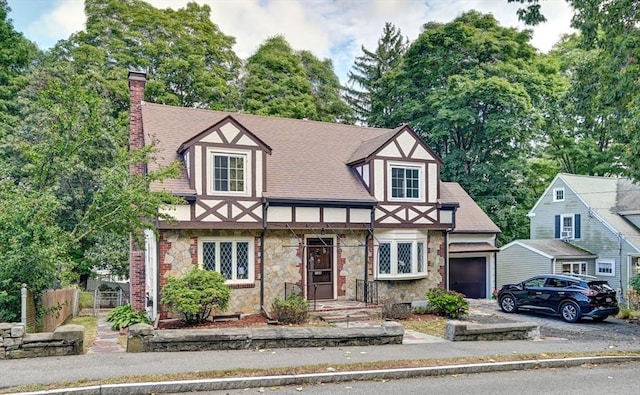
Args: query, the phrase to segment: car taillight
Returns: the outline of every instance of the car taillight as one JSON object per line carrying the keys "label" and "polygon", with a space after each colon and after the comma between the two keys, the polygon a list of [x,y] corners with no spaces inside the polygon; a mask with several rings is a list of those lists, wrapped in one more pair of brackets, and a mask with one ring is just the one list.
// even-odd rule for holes
{"label": "car taillight", "polygon": [[594,297],[599,294],[598,293],[597,291],[590,289],[589,290],[585,290],[581,291],[581,293],[589,297]]}

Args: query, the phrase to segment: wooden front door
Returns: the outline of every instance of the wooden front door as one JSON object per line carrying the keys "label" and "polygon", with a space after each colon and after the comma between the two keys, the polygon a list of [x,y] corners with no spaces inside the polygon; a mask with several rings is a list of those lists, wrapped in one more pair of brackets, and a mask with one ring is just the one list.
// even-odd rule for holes
{"label": "wooden front door", "polygon": [[307,260],[307,299],[312,300],[333,299],[333,270],[334,266],[333,261],[333,239],[329,238],[314,238],[307,240],[306,258]]}

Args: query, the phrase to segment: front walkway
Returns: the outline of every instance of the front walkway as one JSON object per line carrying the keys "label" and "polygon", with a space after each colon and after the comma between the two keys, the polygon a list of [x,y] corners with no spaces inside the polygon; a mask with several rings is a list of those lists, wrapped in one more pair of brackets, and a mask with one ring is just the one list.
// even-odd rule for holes
{"label": "front walkway", "polygon": [[117,331],[112,330],[110,325],[106,320],[109,310],[99,310],[98,313],[97,336],[93,343],[87,352],[87,354],[93,354],[116,353],[125,352],[125,347],[119,343],[120,333]]}

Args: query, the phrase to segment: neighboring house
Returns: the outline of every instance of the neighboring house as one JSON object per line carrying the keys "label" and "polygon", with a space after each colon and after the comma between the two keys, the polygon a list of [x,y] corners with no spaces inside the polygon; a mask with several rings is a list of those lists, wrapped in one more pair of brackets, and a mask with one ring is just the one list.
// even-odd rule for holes
{"label": "neighboring house", "polygon": [[[232,289],[230,311],[249,313],[269,311],[275,298],[285,298],[285,289],[299,289],[307,300],[356,300],[375,302],[376,298],[401,302],[424,300],[426,290],[436,287],[447,287],[449,237],[468,244],[454,253],[469,261],[477,257],[485,261],[484,292],[491,287],[491,252],[498,229],[457,184],[440,182],[441,159],[406,125],[393,130],[159,105],[143,102],[146,76],[132,71],[128,77],[131,94],[130,143],[133,150],[153,143],[159,150],[153,163],[132,165],[132,173],[140,173],[179,161],[184,168],[180,177],[151,185],[151,190],[167,190],[184,199],[184,203],[165,209],[174,221],[156,221],[158,237],[149,229],[144,247],[132,246],[130,265],[131,297],[134,309],[148,308],[152,316],[168,317],[168,312],[156,303],[169,277],[183,275],[196,266],[220,272]],[[465,233],[463,221],[483,223]],[[478,230],[489,230],[484,236]]]}
{"label": "neighboring house", "polygon": [[[558,174],[531,210],[529,214],[531,224],[530,241],[518,241],[502,247],[498,257],[498,285],[505,283],[507,279],[518,278],[523,281],[529,274],[568,272],[593,276],[607,281],[624,296],[629,286],[629,278],[638,273],[640,266],[640,187],[627,178],[596,177],[565,174]],[[527,245],[531,251],[537,250],[539,255],[554,258],[554,265],[542,264],[537,260],[528,261],[517,253]],[[568,248],[575,247],[575,253],[567,252],[569,257],[561,255],[567,251],[555,252],[559,242],[566,243]],[[552,251],[544,248],[545,240],[550,240],[549,247]]]}

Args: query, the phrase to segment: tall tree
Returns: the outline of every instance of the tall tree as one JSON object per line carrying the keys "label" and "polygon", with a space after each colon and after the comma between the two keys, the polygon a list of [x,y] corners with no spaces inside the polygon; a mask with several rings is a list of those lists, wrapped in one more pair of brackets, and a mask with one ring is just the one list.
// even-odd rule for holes
{"label": "tall tree", "polygon": [[305,118],[314,120],[348,122],[352,119],[351,111],[340,98],[341,87],[329,60],[321,61],[308,51],[295,52],[282,36],[276,36],[265,41],[246,62],[246,74],[243,81],[242,100],[244,111],[255,114],[294,118],[300,119]]}
{"label": "tall tree", "polygon": [[446,180],[459,182],[503,230],[501,242],[529,236],[525,213],[532,198],[524,180],[529,159],[533,157],[533,141],[538,140],[545,120],[541,106],[549,95],[553,77],[558,71],[540,58],[530,43],[532,33],[499,26],[493,15],[485,15],[471,11],[446,24],[426,23],[422,34],[410,45],[398,67],[387,73],[380,82],[386,96],[393,98],[394,104],[386,114],[378,114],[388,127],[409,123],[441,157],[444,162],[441,177]]}
{"label": "tall tree", "polygon": [[238,98],[237,83],[241,62],[232,49],[235,39],[222,33],[210,19],[210,6],[190,3],[184,8],[176,10],[168,9],[160,10],[141,0],[85,0],[85,12],[87,16],[86,30],[72,35],[69,39],[58,44],[52,53],[60,60],[72,60],[78,73],[93,74],[98,79],[105,81],[106,90],[121,112],[128,110],[128,94],[126,74],[130,68],[141,68],[147,71],[150,80],[144,93],[150,101],[174,105],[225,110],[236,109]]}
{"label": "tall tree", "polygon": [[[599,172],[608,173],[601,170],[609,168],[613,175],[618,167],[623,174],[640,180],[640,146],[637,142],[639,137],[640,112],[638,104],[640,100],[640,82],[637,77],[640,72],[640,28],[640,14],[637,0],[610,1],[606,0],[566,0],[575,9],[571,26],[580,30],[581,36],[579,47],[589,56],[576,70],[579,74],[572,81],[572,90],[580,96],[581,103],[577,103],[573,117],[579,119],[586,117],[585,123],[580,125],[588,131],[596,133],[600,131],[605,138],[590,138],[593,142],[586,147],[600,149],[604,155],[597,158],[586,158],[586,160],[602,160]],[[519,18],[532,25],[546,21],[540,10],[540,0],[507,0],[522,3],[526,6],[518,11]],[[589,139],[581,139],[580,142],[589,142]]]}
{"label": "tall tree", "polygon": [[362,46],[363,55],[356,57],[351,71],[347,73],[349,86],[345,90],[345,98],[356,114],[358,121],[371,126],[377,126],[377,122],[372,118],[372,114],[387,114],[384,108],[372,108],[374,102],[378,105],[385,105],[385,101],[372,99],[380,92],[379,81],[388,71],[397,66],[408,45],[408,40],[401,35],[401,31],[388,21],[384,26],[382,36],[378,41],[376,51],[371,51]]}
{"label": "tall tree", "polygon": [[7,4],[6,0],[0,0],[0,111],[0,138],[3,138],[4,130],[16,121],[16,104],[15,98],[16,94],[25,82],[24,75],[37,54],[37,49],[35,45],[23,37],[23,35],[15,31],[13,27],[12,22],[8,17],[10,10]]}

